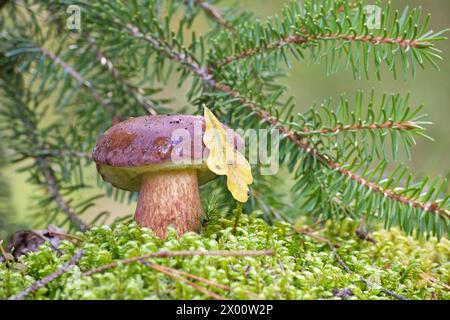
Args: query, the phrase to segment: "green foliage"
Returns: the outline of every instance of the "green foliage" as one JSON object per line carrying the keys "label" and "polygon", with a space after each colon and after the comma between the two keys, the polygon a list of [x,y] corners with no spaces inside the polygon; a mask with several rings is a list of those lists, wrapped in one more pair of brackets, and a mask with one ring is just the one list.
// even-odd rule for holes
{"label": "green foliage", "polygon": [[[349,68],[357,79],[375,74],[380,79],[387,68],[395,79],[400,72],[406,80],[408,71],[414,76],[418,67],[436,66],[441,57],[436,45],[444,32],[428,31],[429,17],[422,14],[421,9],[406,9],[401,13],[392,10],[389,3],[380,1],[382,12],[380,29],[368,29],[364,1],[327,0],[295,2],[285,6],[280,15],[275,15],[264,22],[242,8],[220,11],[205,1],[78,1],[82,14],[82,31],[65,31],[66,8],[72,0],[53,1],[26,1],[24,7],[11,0],[1,9],[0,24],[4,29],[0,34],[1,135],[9,144],[14,161],[33,160],[22,169],[30,173],[31,181],[46,190],[39,203],[42,222],[69,222],[72,227],[88,228],[78,216],[94,204],[99,195],[92,195],[84,176],[85,166],[91,166],[90,153],[99,135],[112,124],[131,116],[162,113],[184,113],[187,109],[175,110],[166,107],[171,98],[161,98],[160,92],[172,78],[178,79],[178,85],[190,85],[185,98],[199,108],[205,102],[230,128],[277,128],[281,131],[280,161],[292,176],[292,193],[284,197],[271,191],[286,184],[276,178],[257,178],[246,210],[264,210],[264,218],[272,222],[296,214],[306,213],[318,218],[340,219],[348,217],[384,223],[386,227],[398,226],[409,234],[443,237],[450,234],[450,203],[446,180],[426,178],[418,182],[395,158],[401,145],[410,156],[410,148],[418,137],[425,137],[422,107],[412,108],[406,95],[357,94],[353,103],[343,96],[335,107],[330,100],[298,115],[286,88],[278,82],[294,59],[302,61],[325,62],[327,74]],[[202,13],[211,20],[212,30],[199,35],[191,28]],[[134,200],[134,196],[105,185],[98,179],[106,194],[118,200]],[[226,195],[218,194],[217,198],[229,208],[231,204]],[[215,194],[216,184],[211,184],[202,191],[206,194]],[[75,201],[75,191],[82,191],[83,199]],[[52,121],[43,121],[45,114],[52,114]],[[217,200],[203,199],[207,204]]]}
{"label": "green foliage", "polygon": [[[249,298],[248,292],[255,293],[266,299],[341,299],[333,295],[333,289],[350,289],[354,295],[350,299],[386,299],[391,298],[379,291],[379,285],[412,299],[450,299],[449,292],[444,288],[450,279],[449,266],[450,247],[447,239],[439,243],[434,239],[428,242],[414,240],[397,230],[385,231],[375,233],[376,244],[364,241],[355,237],[356,221],[346,220],[338,225],[330,223],[324,234],[340,245],[338,252],[352,270],[370,281],[370,286],[362,283],[356,274],[347,274],[337,262],[328,246],[312,238],[294,233],[290,224],[279,222],[269,227],[257,214],[242,215],[235,229],[235,216],[220,217],[216,215],[209,220],[201,236],[191,233],[177,239],[174,229],[164,242],[156,238],[146,229],[139,229],[135,223],[96,227],[85,233],[78,233],[84,240],[79,246],[86,252],[80,262],[66,273],[29,297],[33,299],[201,299],[209,297],[190,286],[136,262],[129,264],[121,264],[115,268],[84,277],[82,272],[119,260],[162,250],[261,250],[272,248],[277,253],[273,256],[253,257],[190,257],[156,258],[149,261],[187,272],[231,287],[231,291],[205,286],[210,290],[228,298]],[[0,264],[0,298],[5,298],[18,293],[35,281],[49,275],[66,262],[79,249],[73,244],[65,240],[59,247],[64,253],[61,257],[48,245],[41,246],[41,250],[20,258],[20,266]]]}
{"label": "green foliage", "polygon": [[[10,199],[11,195],[10,193],[9,184],[5,183],[1,183],[0,186],[0,239],[4,238],[9,230],[13,227],[11,220],[12,213],[12,207]],[[4,150],[0,144],[0,170],[5,164]],[[0,173],[0,181],[5,181],[5,179]]]}

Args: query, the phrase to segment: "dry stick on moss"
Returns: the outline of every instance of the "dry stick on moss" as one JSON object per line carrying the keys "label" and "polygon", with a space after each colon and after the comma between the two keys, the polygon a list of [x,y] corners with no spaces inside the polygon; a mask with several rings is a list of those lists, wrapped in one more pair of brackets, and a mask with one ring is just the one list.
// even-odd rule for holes
{"label": "dry stick on moss", "polygon": [[450,286],[442,282],[428,274],[424,272],[422,272],[421,274],[420,272],[420,277],[426,281],[430,283],[438,285],[444,288],[449,291],[450,291]]}
{"label": "dry stick on moss", "polygon": [[9,298],[9,300],[22,300],[26,298],[30,294],[35,292],[49,283],[53,281],[68,271],[73,265],[77,264],[84,254],[84,250],[78,250],[71,258],[66,264],[48,276],[44,277],[44,278],[35,282],[29,287],[18,294],[14,296]]}
{"label": "dry stick on moss", "polygon": [[164,268],[163,266],[146,261],[140,260],[139,262],[148,267],[154,269],[154,270],[165,274],[169,276],[170,277],[185,283],[193,287],[197,290],[212,298],[216,300],[229,300],[217,294],[181,276],[175,272],[173,271],[176,270],[168,267]]}
{"label": "dry stick on moss", "polygon": [[[175,269],[163,265],[159,265],[158,264],[159,268],[164,268],[178,274],[182,275],[186,277],[191,278],[209,285],[228,291],[232,292],[232,288],[226,285],[221,284],[211,280],[188,273],[184,271]],[[248,291],[244,291],[245,294],[255,299],[261,299],[261,297],[253,292]]]}
{"label": "dry stick on moss", "polygon": [[365,284],[376,288],[387,295],[388,295],[400,300],[410,300],[402,295],[401,295],[371,282],[360,275],[353,272],[338,253],[335,246],[331,241],[326,238],[317,235],[311,232],[308,232],[298,228],[294,228],[294,230],[301,234],[305,235],[312,238],[320,241],[326,243],[333,253],[335,258],[342,267],[347,273],[356,275],[359,279],[361,281]]}
{"label": "dry stick on moss", "polygon": [[161,251],[131,258],[116,261],[102,266],[88,271],[83,273],[84,276],[89,276],[93,274],[97,273],[116,267],[119,263],[126,264],[143,260],[150,258],[161,257],[165,258],[176,257],[199,256],[219,256],[223,257],[260,256],[268,256],[274,254],[274,250],[271,249],[267,250],[240,251],[223,250],[211,251],[188,251],[190,250],[182,251]]}

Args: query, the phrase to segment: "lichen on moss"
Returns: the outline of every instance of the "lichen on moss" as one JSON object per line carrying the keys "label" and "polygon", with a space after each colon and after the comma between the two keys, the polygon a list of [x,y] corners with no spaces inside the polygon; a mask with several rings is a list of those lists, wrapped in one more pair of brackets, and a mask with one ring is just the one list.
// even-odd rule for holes
{"label": "lichen on moss", "polygon": [[[412,299],[449,299],[448,285],[450,280],[450,243],[447,239],[425,241],[413,239],[396,230],[376,232],[372,235],[376,243],[364,241],[355,236],[356,222],[347,219],[338,224],[330,224],[320,234],[339,245],[338,253],[355,274],[348,274],[337,261],[327,245],[310,237],[296,233],[288,223],[278,222],[270,226],[255,214],[241,216],[238,226],[234,228],[234,218],[216,218],[210,220],[201,235],[190,233],[178,238],[172,229],[165,241],[153,236],[149,230],[140,228],[134,223],[122,223],[109,226],[95,227],[83,234],[77,234],[84,239],[80,246],[84,251],[84,257],[69,271],[28,297],[32,299],[202,299],[210,298],[193,287],[154,270],[140,263],[121,264],[114,268],[88,276],[81,275],[86,271],[114,261],[164,250],[252,250],[275,249],[275,256],[249,257],[196,256],[188,257],[154,258],[150,261],[206,278],[231,287],[230,291],[206,285],[208,289],[224,297],[238,299],[250,299],[248,292],[252,292],[264,299],[340,299],[344,297],[338,292],[345,292],[346,299],[387,299],[392,298],[380,291],[378,285]],[[17,265],[0,264],[0,298],[7,298],[20,292],[37,280],[49,275],[65,263],[78,250],[74,243],[64,240],[59,248],[65,253],[60,255],[48,245],[42,246],[40,250],[21,257]],[[358,275],[370,281],[369,285],[362,282]]]}

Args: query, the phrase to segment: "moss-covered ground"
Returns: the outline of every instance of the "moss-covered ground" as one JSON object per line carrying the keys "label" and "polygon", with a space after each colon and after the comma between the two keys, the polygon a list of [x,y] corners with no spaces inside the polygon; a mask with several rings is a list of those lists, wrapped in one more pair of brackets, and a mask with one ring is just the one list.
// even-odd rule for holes
{"label": "moss-covered ground", "polygon": [[[140,228],[134,223],[121,223],[111,226],[95,227],[83,234],[77,234],[83,241],[63,241],[59,248],[64,254],[59,254],[48,245],[41,246],[41,250],[21,256],[18,263],[0,263],[0,298],[8,298],[20,292],[36,281],[50,274],[66,263],[80,247],[85,251],[82,259],[66,273],[28,296],[29,299],[204,299],[212,297],[189,284],[157,271],[141,263],[120,264],[116,267],[87,276],[82,273],[114,261],[164,250],[255,250],[274,249],[274,256],[247,257],[199,256],[162,258],[153,258],[148,261],[166,266],[208,279],[231,288],[230,290],[190,279],[195,283],[225,298],[242,299],[255,298],[254,294],[264,299],[393,299],[380,290],[380,286],[411,299],[450,299],[449,285],[450,281],[450,243],[447,239],[416,240],[396,230],[374,232],[371,236],[377,243],[362,240],[354,234],[358,223],[348,220],[328,225],[317,234],[340,246],[336,250],[354,274],[350,274],[343,269],[326,243],[294,231],[289,224],[280,222],[270,226],[260,219],[257,214],[242,215],[236,229],[233,217],[211,219],[200,235],[191,233],[178,238],[173,230],[165,241],[153,236],[149,230]],[[362,282],[359,275],[368,280],[369,284]]]}

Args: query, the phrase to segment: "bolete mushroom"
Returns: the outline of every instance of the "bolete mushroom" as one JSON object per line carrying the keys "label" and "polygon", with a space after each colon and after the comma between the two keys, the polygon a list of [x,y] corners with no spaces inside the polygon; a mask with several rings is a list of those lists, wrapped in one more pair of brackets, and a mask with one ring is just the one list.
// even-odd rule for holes
{"label": "bolete mushroom", "polygon": [[[92,156],[103,179],[117,188],[130,191],[140,191],[135,215],[135,219],[140,226],[151,228],[158,237],[165,238],[167,226],[175,227],[179,235],[189,231],[198,231],[201,225],[201,218],[204,213],[199,196],[199,186],[213,179],[216,175],[207,168],[206,161],[209,151],[203,143],[203,136],[205,128],[204,118],[200,116],[184,115],[169,115],[165,116],[145,116],[129,119],[115,125],[107,130],[99,139]],[[227,137],[234,145],[237,150],[243,148],[243,140],[232,130],[224,126],[227,132]]]}

